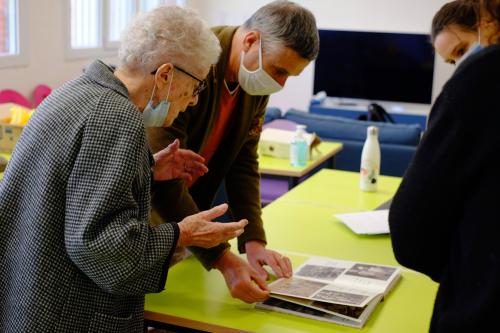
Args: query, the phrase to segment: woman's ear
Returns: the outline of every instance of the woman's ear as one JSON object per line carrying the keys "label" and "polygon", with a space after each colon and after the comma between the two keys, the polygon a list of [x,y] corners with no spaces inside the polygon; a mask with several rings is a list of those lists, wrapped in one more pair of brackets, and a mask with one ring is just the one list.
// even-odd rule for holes
{"label": "woman's ear", "polygon": [[157,70],[156,76],[155,77],[156,83],[159,88],[161,88],[167,84],[170,77],[174,69],[174,68],[173,64],[169,63],[168,63],[161,65]]}

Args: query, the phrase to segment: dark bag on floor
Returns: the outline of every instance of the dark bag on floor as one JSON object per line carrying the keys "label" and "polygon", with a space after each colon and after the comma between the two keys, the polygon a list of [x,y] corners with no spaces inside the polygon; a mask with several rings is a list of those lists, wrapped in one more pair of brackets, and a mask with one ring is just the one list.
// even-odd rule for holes
{"label": "dark bag on floor", "polygon": [[368,106],[368,108],[367,115],[359,115],[358,120],[370,121],[379,122],[386,122],[395,123],[394,119],[389,115],[383,107],[378,104],[374,103],[373,103]]}

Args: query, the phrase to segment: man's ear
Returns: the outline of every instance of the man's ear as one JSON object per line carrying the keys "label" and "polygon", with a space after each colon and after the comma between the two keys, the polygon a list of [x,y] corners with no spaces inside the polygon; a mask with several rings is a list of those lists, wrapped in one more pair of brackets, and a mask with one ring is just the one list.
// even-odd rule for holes
{"label": "man's ear", "polygon": [[166,85],[169,79],[169,78],[173,72],[174,68],[173,64],[169,63],[168,63],[161,65],[157,70],[157,72],[155,76],[156,83],[159,89]]}
{"label": "man's ear", "polygon": [[248,51],[254,43],[258,43],[260,40],[260,32],[256,31],[250,31],[246,33],[245,34],[243,40],[243,50],[246,54]]}

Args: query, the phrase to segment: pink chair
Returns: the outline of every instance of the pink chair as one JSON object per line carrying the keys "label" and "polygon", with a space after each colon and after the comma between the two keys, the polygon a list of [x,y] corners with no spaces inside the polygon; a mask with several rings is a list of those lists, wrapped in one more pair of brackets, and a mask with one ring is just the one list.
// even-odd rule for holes
{"label": "pink chair", "polygon": [[51,93],[52,89],[46,85],[42,84],[40,84],[35,88],[33,96],[34,104],[35,107],[39,107],[37,106]]}
{"label": "pink chair", "polygon": [[18,92],[14,90],[9,89],[5,89],[5,90],[0,91],[0,104],[5,103],[14,103],[27,108],[32,108],[32,105],[29,100],[24,97],[23,95]]}

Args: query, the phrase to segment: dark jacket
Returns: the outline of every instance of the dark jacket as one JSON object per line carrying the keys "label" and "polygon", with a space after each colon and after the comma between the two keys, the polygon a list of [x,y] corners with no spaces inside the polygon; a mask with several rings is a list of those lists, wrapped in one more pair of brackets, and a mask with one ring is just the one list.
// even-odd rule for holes
{"label": "dark jacket", "polygon": [[[180,221],[185,217],[210,208],[218,188],[224,179],[231,212],[235,221],[244,218],[250,220],[244,232],[238,239],[239,251],[244,252],[244,243],[248,240],[259,240],[266,242],[261,216],[260,193],[260,178],[258,170],[257,150],[267,102],[269,96],[250,96],[241,89],[238,101],[229,120],[224,137],[208,165],[209,172],[201,178],[188,190],[183,181],[170,181],[156,184],[153,201],[155,224],[160,220],[167,221]],[[224,87],[224,77],[228,63],[232,39],[237,27],[217,27],[213,29],[221,43],[222,53],[218,63],[210,72],[207,78],[208,87],[201,94],[197,105],[180,114],[172,126],[168,128],[150,128],[147,132],[150,144],[155,153],[179,137],[182,146],[199,153],[207,142],[220,111],[220,100],[221,92]],[[190,248],[207,269],[212,267],[229,244],[222,244],[211,249]]]}
{"label": "dark jacket", "polygon": [[498,331],[498,314],[500,310],[500,222],[498,193],[500,188],[500,168],[496,161],[500,152],[500,99],[500,46],[493,46],[470,57],[459,67],[444,88],[431,111],[429,125],[412,162],[392,203],[389,218],[393,247],[397,260],[403,265],[424,273],[440,283],[430,328],[431,332],[489,332]]}
{"label": "dark jacket", "polygon": [[130,101],[126,87],[113,75],[113,70],[97,60],[86,71],[84,75],[56,90],[38,107],[19,140],[0,185],[0,332],[143,332],[144,293],[163,291],[169,261],[177,242],[179,232],[177,224],[166,224],[153,228],[149,224],[152,155],[149,150],[140,113]]}

